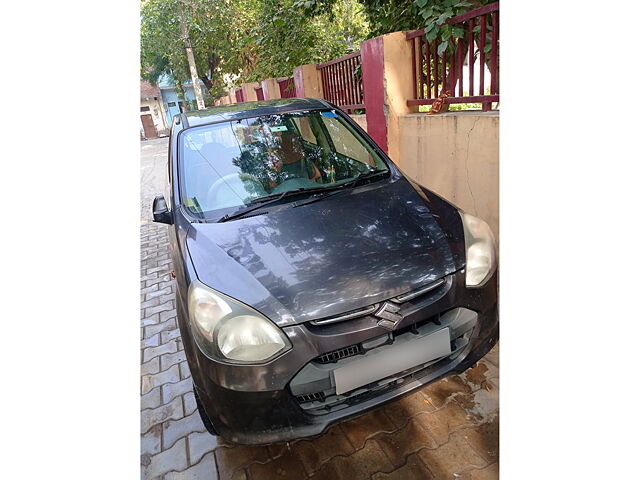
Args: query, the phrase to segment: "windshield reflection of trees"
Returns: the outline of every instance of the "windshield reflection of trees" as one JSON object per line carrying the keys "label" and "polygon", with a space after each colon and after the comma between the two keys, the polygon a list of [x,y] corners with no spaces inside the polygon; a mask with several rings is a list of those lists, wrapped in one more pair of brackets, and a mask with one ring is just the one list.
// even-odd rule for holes
{"label": "windshield reflection of trees", "polygon": [[[247,192],[254,198],[264,195],[264,192],[270,193],[273,189],[289,178],[308,178],[315,164],[321,175],[317,186],[351,178],[369,169],[367,165],[348,157],[339,154],[332,149],[328,151],[303,139],[298,133],[292,119],[295,115],[289,115],[271,115],[240,121],[238,125],[233,125],[233,131],[238,143],[239,155],[231,159],[232,164],[240,170],[239,177],[242,181]],[[283,152],[282,138],[268,130],[273,126],[283,126],[296,137],[294,155],[299,157],[300,164],[295,171],[283,171],[282,164],[293,159],[286,158],[287,154],[291,155],[292,152]],[[333,136],[326,135],[331,141],[341,140],[342,151],[348,151],[336,126],[331,122],[328,126],[337,132]],[[325,138],[324,144],[330,145],[329,139]],[[306,117],[318,116],[318,113]],[[247,198],[245,204],[252,199]]]}

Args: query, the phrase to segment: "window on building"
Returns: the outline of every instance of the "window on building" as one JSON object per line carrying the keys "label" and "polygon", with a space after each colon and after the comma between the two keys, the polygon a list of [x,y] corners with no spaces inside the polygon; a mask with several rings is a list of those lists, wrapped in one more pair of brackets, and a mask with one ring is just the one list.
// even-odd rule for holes
{"label": "window on building", "polygon": [[150,107],[148,106],[144,106],[140,108],[141,113],[142,112],[145,112],[150,111]]}
{"label": "window on building", "polygon": [[176,105],[176,103],[174,102],[169,102],[168,105],[170,107],[175,107]]}

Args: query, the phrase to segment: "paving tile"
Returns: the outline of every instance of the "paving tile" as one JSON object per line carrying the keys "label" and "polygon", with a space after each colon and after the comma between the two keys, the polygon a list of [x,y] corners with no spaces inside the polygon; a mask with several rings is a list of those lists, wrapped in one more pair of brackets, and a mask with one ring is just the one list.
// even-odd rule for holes
{"label": "paving tile", "polygon": [[141,436],[141,455],[145,454],[154,455],[161,451],[161,425],[154,425],[148,432]]}
{"label": "paving tile", "polygon": [[[170,319],[174,319],[176,318],[176,314],[175,310],[168,310],[170,311],[165,311],[159,312],[159,318],[161,323],[162,323]],[[173,327],[176,328],[178,327]]]}
{"label": "paving tile", "polygon": [[143,410],[141,413],[141,433],[145,433],[153,426],[165,422],[170,419],[174,419],[177,420],[183,417],[183,411],[182,400],[178,397],[171,402],[154,409]]}
{"label": "paving tile", "polygon": [[408,457],[406,462],[404,465],[390,473],[377,473],[372,476],[371,480],[433,480],[443,480],[441,479],[436,479],[426,466],[420,459],[418,455],[414,453]]}
{"label": "paving tile", "polygon": [[351,455],[355,450],[341,429],[337,426],[331,428],[323,434],[317,437],[302,440],[291,445],[291,451],[295,453],[300,459],[304,465],[306,472],[310,474],[318,470],[322,464],[337,455]]}
{"label": "paving tile", "polygon": [[[171,294],[172,294],[172,291],[170,287],[166,287],[161,289],[156,288],[154,291],[150,291],[146,293],[146,299],[149,300],[153,298],[160,297],[164,295]],[[163,303],[162,300],[161,303]]]}
{"label": "paving tile", "polygon": [[[170,420],[163,423],[162,428],[162,443],[163,449],[169,448],[179,438],[188,436],[191,432],[202,432],[206,431],[198,412],[194,412],[194,413],[178,420]],[[181,397],[176,397],[174,401],[178,400],[182,406],[182,401]]]}
{"label": "paving tile", "polygon": [[424,429],[418,421],[411,419],[404,428],[390,434],[384,433],[374,437],[393,465],[397,468],[403,465],[409,455],[425,447],[430,448],[437,448],[437,444],[433,437]]}
{"label": "paving tile", "polygon": [[192,379],[186,379],[176,383],[169,383],[162,385],[162,397],[164,402],[167,403],[177,396],[182,395],[192,390]]}
{"label": "paving tile", "polygon": [[454,375],[440,380],[422,389],[422,393],[435,408],[440,408],[450,399],[456,394],[465,393],[470,393],[471,389],[460,376]]}
{"label": "paving tile", "polygon": [[164,384],[172,382],[175,383],[180,381],[179,365],[174,365],[168,369],[157,374],[146,375],[142,377],[141,394],[145,394],[154,388]]}
{"label": "paving tile", "polygon": [[420,458],[437,479],[459,478],[461,472],[473,468],[481,468],[487,465],[487,462],[471,448],[469,444],[465,441],[460,432],[452,433],[448,442],[434,450],[424,449],[418,452]]}
{"label": "paving tile", "polygon": [[[158,298],[152,298],[152,299],[141,302],[140,307],[141,309],[145,309],[145,313],[146,313],[148,308],[159,306],[161,302]],[[154,313],[156,312],[150,312],[152,313],[150,314]]]}
{"label": "paving tile", "polygon": [[160,372],[160,360],[158,356],[148,362],[141,364],[141,370],[140,374],[143,376],[151,374],[155,374]]}
{"label": "paving tile", "polygon": [[[144,295],[145,294],[156,291],[158,291],[158,284],[154,284],[147,287],[141,288],[140,293]],[[154,255],[154,253],[149,254],[152,255]]]}
{"label": "paving tile", "polygon": [[499,367],[499,341],[483,358],[483,360],[486,360],[490,362],[497,367]]}
{"label": "paving tile", "polygon": [[143,361],[146,362],[155,357],[163,355],[167,353],[173,353],[177,352],[177,343],[175,341],[156,347],[149,347],[143,350]]}
{"label": "paving tile", "polygon": [[143,349],[149,347],[155,347],[159,346],[159,340],[160,338],[158,334],[157,334],[147,338],[143,339],[141,342],[141,348]]}
{"label": "paving tile", "polygon": [[[160,357],[161,366],[161,370],[164,370],[168,368],[172,365],[180,363],[186,361],[186,355],[183,350],[179,350],[174,353],[165,354]],[[176,341],[176,347],[177,349],[179,344]]]}
{"label": "paving tile", "polygon": [[182,379],[189,378],[191,377],[190,371],[187,362],[181,362],[179,368],[180,366],[180,374]]}
{"label": "paving tile", "polygon": [[305,472],[304,467],[297,455],[288,450],[285,454],[267,463],[253,463],[247,468],[250,474],[250,478],[254,479],[301,480],[308,478]]}
{"label": "paving tile", "polygon": [[154,280],[158,278],[158,273],[156,272],[152,272],[154,273],[146,273],[146,274],[141,276],[140,279],[141,281],[145,281]]}
{"label": "paving tile", "polygon": [[338,456],[334,457],[328,462],[323,465],[317,473],[310,477],[315,480],[336,479],[367,479],[376,472],[391,472],[394,468],[391,463],[375,440],[368,440],[363,448],[358,450],[350,456]]}
{"label": "paving tile", "polygon": [[201,458],[205,455],[219,447],[223,444],[220,437],[214,436],[205,431],[206,432],[195,432],[188,435],[188,441],[190,460],[192,464],[199,462]]}
{"label": "paving tile", "polygon": [[474,366],[467,370],[461,375],[465,380],[470,387],[473,392],[485,387],[487,380],[486,373],[488,370],[487,363],[479,362]]}
{"label": "paving tile", "polygon": [[468,410],[479,422],[484,422],[489,421],[495,417],[498,413],[499,407],[499,391],[497,388],[490,391],[485,389],[481,389],[473,393],[473,407]]}
{"label": "paving tile", "polygon": [[164,480],[217,480],[218,477],[216,469],[215,460],[213,453],[210,453],[205,456],[196,464],[180,472],[170,472],[164,476]]}
{"label": "paving tile", "polygon": [[156,387],[156,388],[145,394],[141,396],[141,410],[152,408],[156,408],[160,406],[162,402],[161,401],[161,392],[160,387]]}
{"label": "paving tile", "polygon": [[474,418],[456,402],[453,402],[440,409],[433,412],[417,416],[416,420],[423,426],[439,445],[446,443],[452,430],[466,426],[473,426],[474,422]]}
{"label": "paving tile", "polygon": [[[151,325],[153,325],[159,323],[160,316],[156,313],[148,317],[143,317],[141,320],[141,326],[144,327]],[[141,310],[142,313],[144,313],[144,310]]]}
{"label": "paving tile", "polygon": [[164,344],[170,341],[179,337],[180,337],[180,331],[178,328],[171,330],[166,330],[161,333],[161,343]]}
{"label": "paving tile", "polygon": [[186,443],[186,439],[181,439],[171,448],[155,455],[141,454],[142,476],[144,479],[160,478],[166,473],[173,471],[179,471],[187,468]]}
{"label": "paving tile", "polygon": [[218,472],[221,480],[232,479],[235,472],[244,468],[253,462],[265,462],[270,459],[267,447],[263,446],[254,446],[237,445],[215,449],[216,464],[218,465]]}
{"label": "paving tile", "polygon": [[197,410],[197,406],[196,402],[195,397],[192,391],[191,391],[183,395],[183,399],[184,411],[185,415],[189,415],[195,411]]}
{"label": "paving tile", "polygon": [[489,383],[495,388],[499,387],[499,368],[490,362],[486,362],[483,360],[481,361],[487,368],[485,375]]}
{"label": "paving tile", "polygon": [[399,428],[406,424],[409,418],[411,418],[423,412],[430,412],[435,410],[434,406],[418,391],[397,401],[391,403],[385,406],[383,410],[396,427]]}
{"label": "paving tile", "polygon": [[499,420],[497,416],[493,421],[469,428],[461,429],[460,433],[471,447],[489,463],[497,462],[499,455]]}
{"label": "paving tile", "polygon": [[376,434],[382,432],[392,432],[398,429],[385,414],[383,410],[375,410],[352,420],[343,423],[339,425],[355,449],[359,449],[363,447],[366,440]]}
{"label": "paving tile", "polygon": [[145,336],[151,336],[163,331],[167,330],[171,330],[177,328],[175,316],[163,322],[158,323],[153,325],[145,326]]}
{"label": "paving tile", "polygon": [[473,469],[467,472],[464,472],[457,480],[498,480],[499,476],[499,468],[498,463],[494,463],[481,469]]}
{"label": "paving tile", "polygon": [[[152,306],[145,308],[145,316],[149,316],[155,313],[159,313],[165,311],[173,311],[174,309],[173,301],[168,301],[163,304]],[[153,302],[159,299],[153,299],[148,302]]]}

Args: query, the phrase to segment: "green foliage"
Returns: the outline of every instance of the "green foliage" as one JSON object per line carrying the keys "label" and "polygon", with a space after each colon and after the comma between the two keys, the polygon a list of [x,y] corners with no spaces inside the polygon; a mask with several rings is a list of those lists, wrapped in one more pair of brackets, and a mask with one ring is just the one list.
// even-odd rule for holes
{"label": "green foliage", "polygon": [[366,38],[369,32],[364,10],[357,0],[333,0],[327,10],[318,9],[313,11],[309,8],[320,6],[297,0],[143,0],[141,11],[141,77],[155,83],[160,74],[171,73],[176,82],[190,79],[186,61],[179,19],[181,14],[188,28],[199,75],[214,98],[225,94],[228,87],[235,87],[244,82],[291,75],[295,66],[329,60],[359,49],[359,42]]}
{"label": "green foliage", "polygon": [[258,12],[251,41],[256,47],[256,61],[254,70],[247,76],[245,81],[251,81],[290,75],[295,67],[299,65],[324,62],[358,50],[360,41],[366,39],[369,32],[365,14],[357,0],[335,0],[323,10],[317,2],[294,0],[266,0],[259,2]]}
{"label": "green foliage", "polygon": [[451,47],[450,37],[462,38],[465,34],[461,27],[446,25],[447,20],[469,10],[491,2],[491,0],[141,0],[141,78],[155,84],[160,74],[170,74],[176,83],[191,80],[186,60],[184,39],[180,22],[181,17],[188,29],[199,75],[212,96],[216,98],[226,94],[226,89],[237,87],[240,83],[274,77],[290,76],[296,66],[311,63],[321,63],[358,50],[360,41],[386,33],[424,28],[428,42],[437,42],[440,54]]}
{"label": "green foliage", "polygon": [[[425,28],[426,37],[429,42],[438,41],[440,55],[446,49],[451,47],[450,37],[461,38],[465,33],[460,26],[450,26],[445,23],[448,19],[484,5],[496,1],[494,0],[360,0],[369,22],[370,28],[370,37],[381,35],[397,31],[407,31]],[[307,7],[308,12],[313,12],[332,7],[337,0],[298,0]]]}

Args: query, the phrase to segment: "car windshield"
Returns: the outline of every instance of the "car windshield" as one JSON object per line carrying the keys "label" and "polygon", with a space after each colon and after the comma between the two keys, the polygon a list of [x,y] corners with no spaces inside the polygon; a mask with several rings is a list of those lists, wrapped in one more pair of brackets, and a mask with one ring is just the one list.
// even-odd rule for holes
{"label": "car windshield", "polygon": [[361,174],[376,171],[388,171],[386,164],[357,131],[335,112],[319,110],[268,115],[190,128],[180,134],[179,146],[180,186],[182,204],[193,214],[201,215],[211,212],[236,210],[246,205],[258,203],[261,198],[282,194],[288,191],[335,187],[347,183]]}

